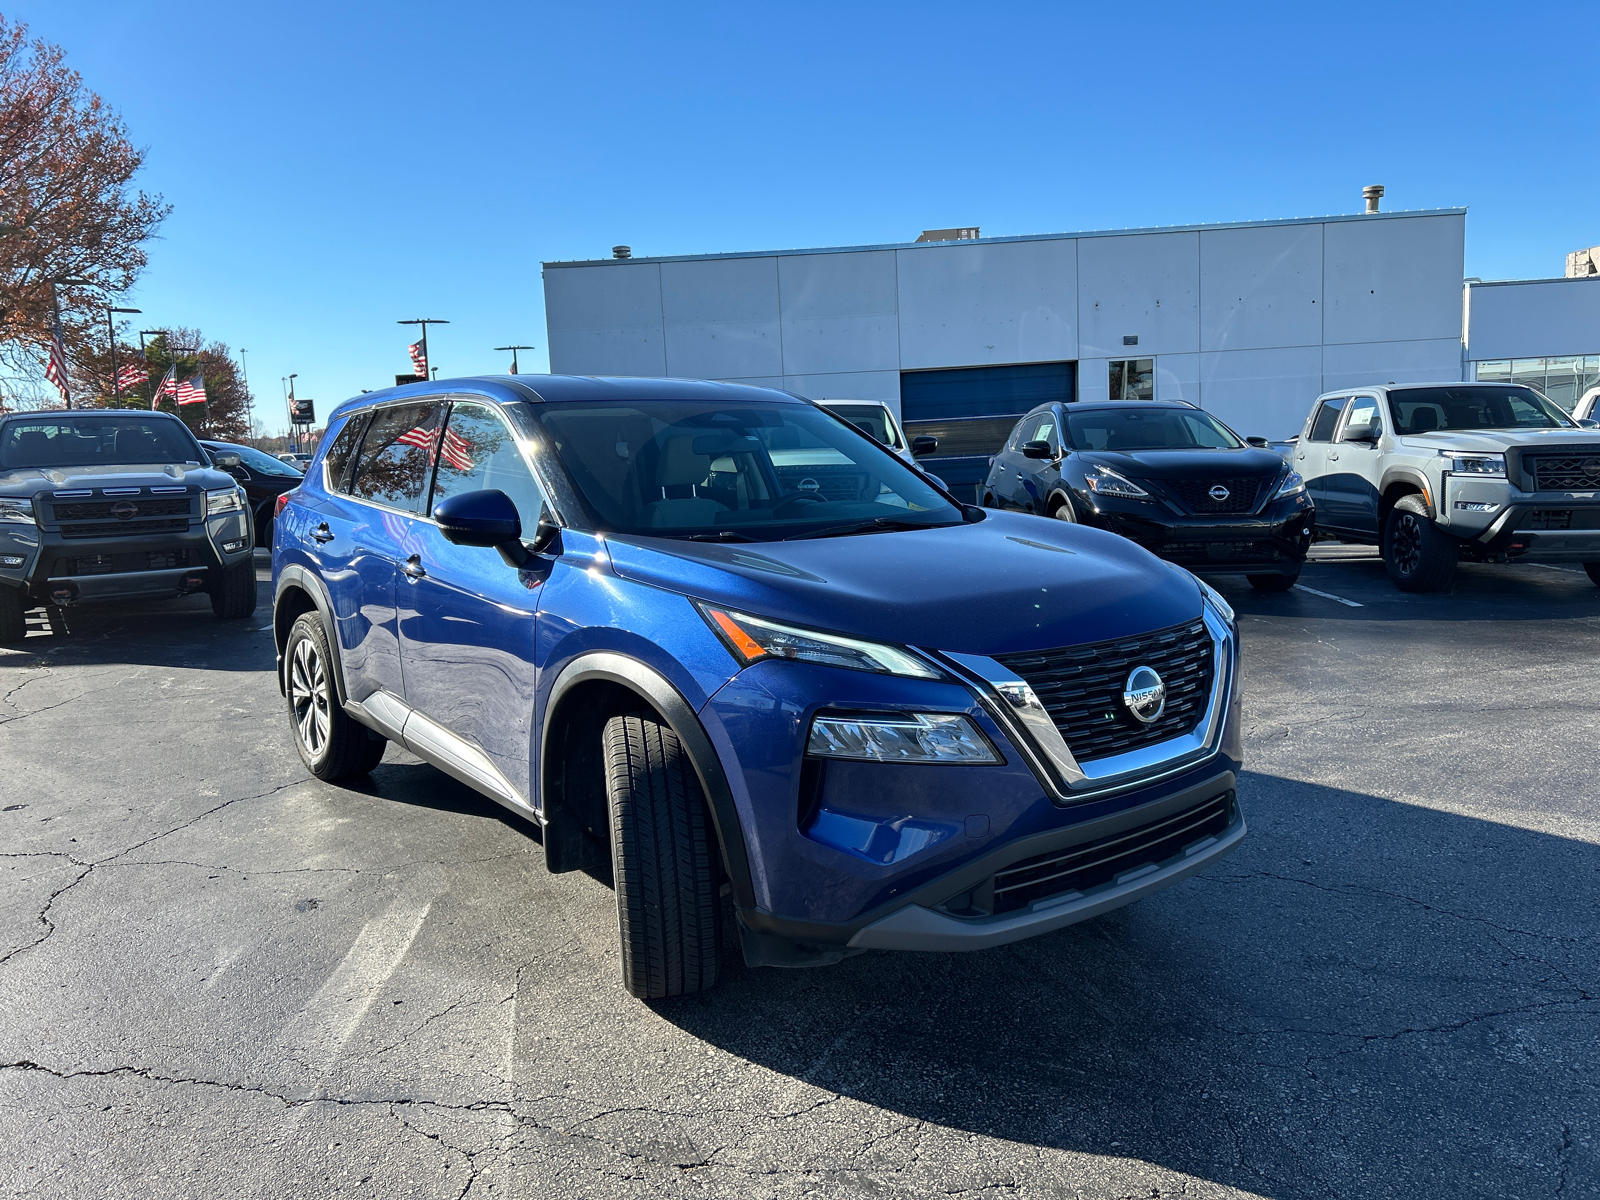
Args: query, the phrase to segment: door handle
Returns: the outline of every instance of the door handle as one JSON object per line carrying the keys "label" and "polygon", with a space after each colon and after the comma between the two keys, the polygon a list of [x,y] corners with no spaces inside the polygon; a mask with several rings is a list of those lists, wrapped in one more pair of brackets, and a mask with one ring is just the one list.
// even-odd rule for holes
{"label": "door handle", "polygon": [[422,567],[419,555],[412,555],[405,562],[401,569],[404,574],[413,581],[422,579],[426,574],[426,570]]}
{"label": "door handle", "polygon": [[334,539],[335,535],[325,521],[315,528],[311,533],[311,537],[319,543],[325,543]]}
{"label": "door handle", "polygon": [[1339,461],[1339,455],[1335,453],[1331,453],[1327,456],[1329,461]]}

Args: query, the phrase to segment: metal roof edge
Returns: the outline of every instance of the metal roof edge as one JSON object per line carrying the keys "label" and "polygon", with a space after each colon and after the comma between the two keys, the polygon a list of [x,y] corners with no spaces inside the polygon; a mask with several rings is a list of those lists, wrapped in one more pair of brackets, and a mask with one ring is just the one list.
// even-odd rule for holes
{"label": "metal roof edge", "polygon": [[1467,280],[1467,286],[1471,288],[1553,283],[1593,283],[1600,282],[1600,276],[1578,277],[1560,277],[1490,280]]}
{"label": "metal roof edge", "polygon": [[854,253],[910,249],[925,250],[973,245],[1065,240],[1150,234],[1192,232],[1440,216],[1464,216],[1468,210],[1463,207],[1391,211],[1372,214],[1364,213],[1167,226],[1139,227],[1090,231],[1032,234],[932,242],[910,242],[756,251],[743,251],[646,257],[545,261],[542,268],[565,268],[721,260],[820,254]]}

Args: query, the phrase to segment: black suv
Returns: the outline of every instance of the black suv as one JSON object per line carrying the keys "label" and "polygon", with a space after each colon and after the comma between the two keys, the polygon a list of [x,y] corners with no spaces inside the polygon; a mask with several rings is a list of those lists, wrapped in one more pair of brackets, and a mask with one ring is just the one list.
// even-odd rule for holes
{"label": "black suv", "polygon": [[1253,587],[1265,591],[1285,591],[1296,583],[1313,533],[1314,510],[1301,477],[1260,438],[1243,439],[1209,414],[1183,401],[1053,403],[1034,409],[1018,423],[1002,452],[993,459],[981,494],[984,506],[1018,509],[1057,519],[1093,525],[1123,535],[1163,558],[1199,572],[1246,574]]}
{"label": "black suv", "polygon": [[225,471],[240,460],[229,454],[207,455],[181,420],[168,414],[118,410],[88,410],[10,415],[0,419],[0,644],[17,642],[25,635],[25,613],[31,608],[106,599],[161,598],[205,591],[218,617],[235,620],[251,615],[256,603],[252,521],[244,490]]}

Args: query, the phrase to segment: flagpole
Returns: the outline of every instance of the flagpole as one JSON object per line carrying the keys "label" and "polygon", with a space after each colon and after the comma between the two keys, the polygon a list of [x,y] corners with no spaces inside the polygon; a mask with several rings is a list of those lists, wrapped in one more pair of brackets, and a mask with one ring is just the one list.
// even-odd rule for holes
{"label": "flagpole", "polygon": [[[52,290],[53,316],[53,325],[52,332],[53,344],[61,341],[61,328],[60,319],[59,296],[54,284]],[[66,410],[71,411],[73,406],[70,387],[63,387]]]}
{"label": "flagpole", "polygon": [[116,339],[113,321],[113,313],[137,314],[143,311],[136,308],[125,308],[106,305],[105,309],[107,318],[112,382],[112,393],[111,403],[112,407],[119,407],[118,401],[120,397],[120,381],[117,370]]}
{"label": "flagpole", "polygon": [[421,341],[424,361],[427,367],[424,373],[425,380],[431,371],[432,365],[427,342],[427,329],[429,324],[446,324],[451,322],[447,320],[428,318],[430,319],[414,319],[397,321],[397,323],[405,325],[421,325]]}

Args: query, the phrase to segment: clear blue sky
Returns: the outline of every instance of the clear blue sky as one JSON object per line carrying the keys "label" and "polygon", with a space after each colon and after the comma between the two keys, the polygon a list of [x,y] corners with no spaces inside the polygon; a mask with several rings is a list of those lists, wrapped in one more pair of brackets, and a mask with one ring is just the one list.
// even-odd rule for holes
{"label": "clear blue sky", "polygon": [[0,10],[63,46],[88,83],[118,108],[149,157],[143,182],[175,205],[133,299],[149,323],[193,326],[243,348],[260,413],[281,423],[280,377],[298,371],[299,392],[329,404],[407,370],[402,316],[451,319],[429,337],[441,376],[505,369],[496,344],[534,343],[522,369],[546,369],[540,261],[607,256],[616,242],[645,255],[906,241],[925,228],[971,223],[999,235],[1357,212],[1362,184],[1386,184],[1386,209],[1468,206],[1467,274],[1490,278],[1559,276],[1567,250],[1600,243],[1594,5],[1387,4],[1312,6],[865,3],[653,5],[490,2],[276,3],[0,0]]}

